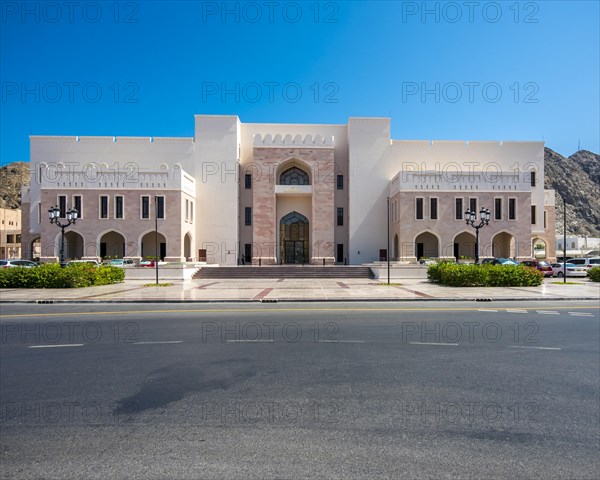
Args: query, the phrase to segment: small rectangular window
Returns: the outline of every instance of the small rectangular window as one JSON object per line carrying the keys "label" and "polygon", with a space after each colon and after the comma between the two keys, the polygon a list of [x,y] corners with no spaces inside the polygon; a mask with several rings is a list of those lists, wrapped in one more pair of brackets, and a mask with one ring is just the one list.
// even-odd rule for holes
{"label": "small rectangular window", "polygon": [[543,213],[543,228],[546,229],[547,227],[547,213],[545,210]]}
{"label": "small rectangular window", "polygon": [[115,218],[120,219],[124,218],[123,197],[124,196],[115,196]]}
{"label": "small rectangular window", "polygon": [[162,219],[164,219],[165,211],[165,200],[164,196],[156,196],[156,214],[157,218]]}
{"label": "small rectangular window", "polygon": [[7,238],[6,242],[9,243],[14,243],[14,236],[13,234],[9,234],[5,237]]}
{"label": "small rectangular window", "polygon": [[15,238],[16,236],[15,242],[17,243],[21,243],[21,234],[16,234]]}
{"label": "small rectangular window", "polygon": [[42,221],[42,207],[41,202],[38,202],[37,217],[38,215],[38,223],[41,223]]}
{"label": "small rectangular window", "polygon": [[502,200],[501,198],[497,198],[493,201],[495,202],[494,215],[494,219],[497,220],[501,220],[502,218]]}
{"label": "small rectangular window", "polygon": [[509,201],[509,220],[516,220],[516,199],[514,198],[510,198]]}
{"label": "small rectangular window", "polygon": [[193,223],[194,219],[194,205],[193,201],[190,201],[190,223]]}
{"label": "small rectangular window", "polygon": [[107,219],[108,217],[108,203],[109,205],[108,196],[100,196],[100,218],[103,219]]}
{"label": "small rectangular window", "polygon": [[469,201],[469,209],[477,214],[477,199],[475,198],[470,198]]}
{"label": "small rectangular window", "polygon": [[149,219],[150,217],[150,197],[148,196],[142,196],[141,199],[141,218],[144,219]]}
{"label": "small rectangular window", "polygon": [[533,205],[531,207],[531,224],[536,224],[537,222],[537,212],[536,207],[537,206]]}
{"label": "small rectangular window", "polygon": [[83,218],[82,215],[82,198],[80,195],[76,195],[74,196],[73,197],[73,208],[77,209],[79,219]]}
{"label": "small rectangular window", "polygon": [[423,219],[423,198],[416,198],[416,219],[420,219],[419,220]]}
{"label": "small rectangular window", "polygon": [[438,218],[438,199],[436,198],[430,198],[430,219],[435,220]]}
{"label": "small rectangular window", "polygon": [[189,220],[189,200],[187,199],[185,199],[185,221],[188,222]]}
{"label": "small rectangular window", "polygon": [[67,196],[65,195],[62,195],[58,196],[58,206],[60,210],[60,218],[64,218],[66,217],[67,205]]}
{"label": "small rectangular window", "polygon": [[343,226],[344,224],[344,210],[342,207],[338,207],[337,210],[337,226]]}
{"label": "small rectangular window", "polygon": [[250,207],[245,207],[245,225],[247,226],[251,226],[252,224],[252,208]]}
{"label": "small rectangular window", "polygon": [[251,189],[252,187],[252,174],[245,174],[245,189]]}
{"label": "small rectangular window", "polygon": [[339,190],[343,190],[344,186],[344,176],[342,175],[337,175],[337,189]]}
{"label": "small rectangular window", "polygon": [[531,182],[531,186],[534,187],[536,186],[536,172],[534,171],[532,171],[530,175]]}
{"label": "small rectangular window", "polygon": [[458,220],[463,220],[463,199],[461,198],[456,198],[455,201],[455,219]]}

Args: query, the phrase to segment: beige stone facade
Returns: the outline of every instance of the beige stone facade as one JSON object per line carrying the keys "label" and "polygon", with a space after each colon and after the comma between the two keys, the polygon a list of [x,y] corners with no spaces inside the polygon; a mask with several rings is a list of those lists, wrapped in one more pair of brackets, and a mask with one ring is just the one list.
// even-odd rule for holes
{"label": "beige stone facade", "polygon": [[21,244],[22,240],[21,236],[22,226],[21,209],[14,209],[0,208],[0,259],[11,258],[21,258]]}
{"label": "beige stone facade", "polygon": [[[257,167],[252,186],[252,224],[253,264],[301,263],[320,264],[330,264],[335,262],[334,253],[334,148],[276,148],[255,148],[253,160]],[[295,247],[308,252],[306,256],[302,252],[297,259],[294,253],[292,262],[289,253],[286,260],[286,242],[293,241],[285,237],[285,230],[281,228],[282,218],[296,211],[308,221],[308,238],[302,238]],[[280,180],[282,174],[294,168],[307,173],[309,185],[282,184]]]}
{"label": "beige stone facade", "polygon": [[[545,244],[545,257],[554,260],[554,191],[544,190],[544,142],[492,142],[392,140],[390,118],[350,118],[346,124],[243,124],[236,115],[195,115],[194,138],[115,137],[30,137],[32,184],[23,194],[23,256],[32,257],[35,239],[40,239],[42,259],[57,260],[60,248],[60,230],[48,222],[47,209],[62,202],[66,209],[80,205],[82,217],[66,230],[66,258],[154,257],[158,246],[160,257],[168,261],[199,261],[220,265],[301,263],[318,265],[335,263],[366,264],[388,258],[411,263],[424,257],[466,259],[474,257],[475,230],[464,223],[464,209],[490,208],[490,224],[480,230],[479,256],[533,257],[535,245]],[[158,220],[159,241],[156,245],[154,230],[154,198],[164,197],[165,217]],[[141,213],[143,196],[149,199],[147,218]],[[390,205],[390,232],[388,237],[388,198]]]}

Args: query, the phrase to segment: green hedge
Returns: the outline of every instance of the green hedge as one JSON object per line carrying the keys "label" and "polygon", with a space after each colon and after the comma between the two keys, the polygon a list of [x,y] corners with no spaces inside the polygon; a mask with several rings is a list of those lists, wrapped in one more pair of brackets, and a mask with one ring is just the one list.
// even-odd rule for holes
{"label": "green hedge", "polygon": [[522,266],[485,265],[465,264],[458,264],[446,262],[429,265],[427,272],[428,280],[433,283],[459,287],[478,286],[487,286],[491,287],[506,286],[538,286],[542,284],[544,278],[543,273],[535,269]]}
{"label": "green hedge", "polygon": [[600,266],[596,267],[594,267],[589,270],[587,274],[587,276],[591,281],[596,282],[600,282]]}
{"label": "green hedge", "polygon": [[83,263],[61,268],[59,264],[47,264],[32,268],[17,267],[0,269],[0,288],[76,288],[110,284],[122,282],[125,277],[124,269],[111,266],[103,266],[97,267],[91,264]]}

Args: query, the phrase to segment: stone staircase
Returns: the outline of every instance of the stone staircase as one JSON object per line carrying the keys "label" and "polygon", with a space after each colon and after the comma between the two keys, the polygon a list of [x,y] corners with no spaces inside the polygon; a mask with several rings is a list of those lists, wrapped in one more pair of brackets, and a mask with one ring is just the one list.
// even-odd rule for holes
{"label": "stone staircase", "polygon": [[262,278],[276,278],[291,279],[314,278],[370,278],[372,274],[369,266],[309,266],[283,265],[281,266],[244,266],[222,267],[206,267],[202,268],[195,274],[193,278],[198,279],[218,279],[225,278],[229,279]]}

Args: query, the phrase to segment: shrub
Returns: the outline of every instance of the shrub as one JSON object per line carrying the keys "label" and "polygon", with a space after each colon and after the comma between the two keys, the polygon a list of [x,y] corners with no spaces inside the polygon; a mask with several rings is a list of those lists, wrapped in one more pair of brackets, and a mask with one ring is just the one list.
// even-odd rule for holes
{"label": "shrub", "polygon": [[94,285],[105,285],[122,282],[125,278],[125,270],[122,268],[111,266],[99,266],[101,267],[95,268],[96,276]]}
{"label": "shrub", "polygon": [[78,288],[99,285],[106,285],[123,281],[125,276],[124,270],[118,267],[106,266],[98,267],[85,263],[77,264],[62,268],[58,263],[47,264],[32,268],[17,267],[0,269],[0,288]]}
{"label": "shrub", "polygon": [[591,281],[596,282],[600,282],[600,266],[596,267],[594,267],[589,270],[587,274],[587,276],[590,280]]}
{"label": "shrub", "polygon": [[542,284],[543,278],[543,274],[538,270],[522,266],[485,265],[467,264],[440,263],[429,266],[427,274],[430,282],[459,287],[478,286],[537,286]]}

